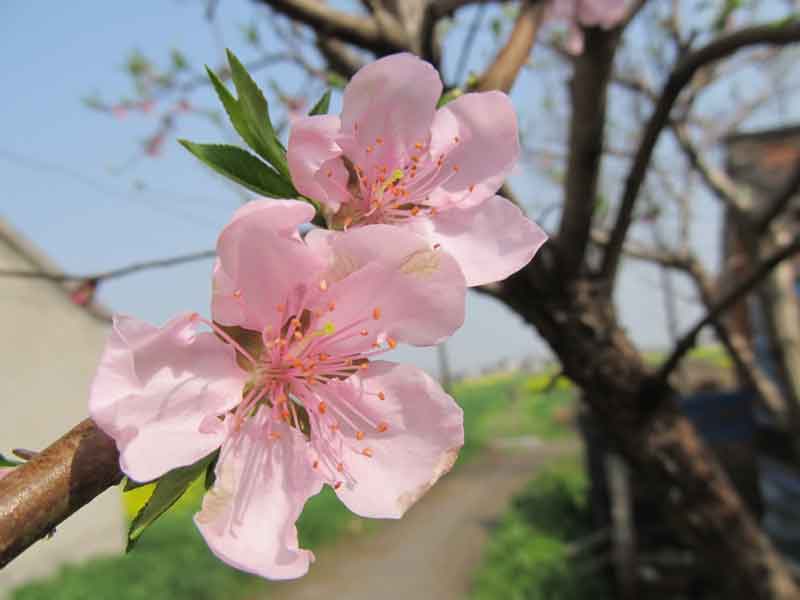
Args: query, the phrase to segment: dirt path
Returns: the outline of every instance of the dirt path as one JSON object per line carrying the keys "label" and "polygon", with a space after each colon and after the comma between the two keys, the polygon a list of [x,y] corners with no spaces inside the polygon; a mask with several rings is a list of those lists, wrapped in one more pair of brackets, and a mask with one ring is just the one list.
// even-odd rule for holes
{"label": "dirt path", "polygon": [[337,544],[320,551],[309,575],[301,580],[270,585],[269,600],[375,600],[461,600],[467,597],[472,572],[480,561],[483,544],[487,540],[491,523],[501,515],[511,497],[529,481],[540,466],[556,457],[577,452],[577,443],[571,441],[554,444],[510,444],[513,448],[493,448],[440,481],[402,520],[385,522],[377,533]]}

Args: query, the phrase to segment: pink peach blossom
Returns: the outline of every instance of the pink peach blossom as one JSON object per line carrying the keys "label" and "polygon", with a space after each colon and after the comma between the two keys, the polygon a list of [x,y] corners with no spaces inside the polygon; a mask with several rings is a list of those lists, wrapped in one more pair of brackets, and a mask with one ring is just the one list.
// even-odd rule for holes
{"label": "pink peach blossom", "polygon": [[[432,378],[416,368],[373,359],[398,343],[433,344],[451,334],[463,322],[465,282],[457,263],[447,253],[431,249],[423,238],[393,226],[372,225],[343,233],[312,231],[302,240],[297,228],[315,215],[311,205],[293,201],[255,201],[241,208],[219,237],[212,310],[214,321],[205,321],[195,314],[180,315],[159,329],[127,317],[117,317],[91,390],[90,412],[97,424],[117,441],[122,469],[134,480],[147,481],[194,462],[220,448],[215,482],[194,520],[213,553],[234,567],[275,580],[305,575],[314,556],[299,546],[295,523],[306,500],[328,483],[352,511],[365,517],[398,518],[452,465],[463,442],[463,412]],[[205,322],[214,332],[196,331]]]}
{"label": "pink peach blossom", "polygon": [[288,145],[288,162],[294,184],[302,194],[319,202],[331,229],[342,229],[378,223],[400,226],[426,237],[431,247],[442,248],[457,260],[470,286],[501,280],[527,264],[547,236],[512,203],[495,194],[518,159],[519,147],[516,115],[508,96],[499,92],[465,94],[437,110],[436,105],[442,92],[442,83],[434,67],[410,54],[395,54],[362,67],[345,88],[342,117],[331,115],[304,117],[293,122]]}
{"label": "pink peach blossom", "polygon": [[567,50],[571,53],[576,55],[583,53],[583,33],[580,27],[598,27],[609,29],[615,26],[623,20],[627,14],[629,2],[628,0],[552,0],[548,12],[548,19],[553,20],[565,20],[568,24]]}

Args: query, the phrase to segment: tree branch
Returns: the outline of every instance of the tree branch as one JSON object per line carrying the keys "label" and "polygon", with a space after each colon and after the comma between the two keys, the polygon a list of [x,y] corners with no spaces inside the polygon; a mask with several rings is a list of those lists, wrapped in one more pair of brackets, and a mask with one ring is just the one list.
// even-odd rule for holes
{"label": "tree branch", "polygon": [[687,127],[684,123],[672,123],[672,130],[684,154],[692,167],[698,172],[705,183],[720,200],[731,209],[735,217],[740,220],[749,212],[751,205],[749,194],[742,192],[740,187],[726,174],[703,159],[700,153],[691,140]]}
{"label": "tree branch", "polygon": [[90,419],[86,419],[45,450],[0,479],[0,569],[6,565],[32,544],[52,532],[56,526],[108,488],[118,483],[123,478],[119,466],[119,457],[115,442],[99,429]]}
{"label": "tree branch", "polygon": [[600,28],[584,28],[584,52],[574,61],[574,72],[571,84],[571,96],[572,110],[570,123],[568,160],[565,178],[564,207],[557,239],[564,243],[557,243],[559,251],[560,274],[568,280],[574,279],[580,271],[589,241],[597,194],[598,179],[603,151],[607,91],[612,70],[614,57],[621,32],[619,28],[606,31]]}
{"label": "tree branch", "polygon": [[363,61],[356,55],[342,42],[334,38],[323,36],[317,36],[316,44],[318,49],[327,62],[330,69],[348,80],[364,65]]}
{"label": "tree branch", "polygon": [[409,49],[403,32],[398,27],[387,27],[373,18],[354,15],[332,8],[324,3],[314,0],[257,0],[294,20],[313,28],[317,34],[335,38],[361,47],[379,54],[384,54]]}
{"label": "tree branch", "polygon": [[656,381],[664,381],[688,352],[695,346],[697,336],[703,328],[718,318],[739,301],[765,278],[771,270],[784,260],[800,251],[800,238],[776,251],[755,268],[752,272],[714,304],[708,312],[679,342],[668,359],[661,366],[656,376]]}
{"label": "tree branch", "polygon": [[671,110],[680,93],[690,82],[699,69],[749,46],[766,44],[773,45],[784,45],[800,41],[800,21],[793,20],[780,24],[770,24],[750,27],[719,37],[705,46],[684,56],[676,65],[663,88],[658,102],[648,123],[626,181],[617,217],[601,267],[601,275],[611,281],[615,278],[623,243],[632,222],[634,207],[657,141],[663,128],[668,124]]}
{"label": "tree branch", "polygon": [[52,273],[44,271],[36,271],[13,269],[0,269],[0,277],[12,277],[42,279],[58,282],[73,281],[93,281],[98,282],[118,278],[151,269],[171,267],[200,260],[214,258],[217,253],[213,250],[207,250],[163,259],[137,262],[119,268],[87,275],[80,275],[61,273]]}
{"label": "tree branch", "polygon": [[792,198],[800,192],[800,159],[795,162],[793,170],[783,186],[768,204],[764,212],[755,225],[755,230],[759,233],[764,233],[775,218],[777,218],[786,208]]}
{"label": "tree branch", "polygon": [[505,45],[497,55],[492,64],[488,67],[475,86],[478,91],[498,90],[509,92],[522,68],[528,60],[544,17],[545,5],[542,1],[532,0],[524,3],[515,22],[513,29]]}
{"label": "tree branch", "polygon": [[[743,335],[729,329],[722,318],[715,318],[711,323],[717,337],[722,343],[740,375],[748,385],[755,389],[767,409],[782,428],[788,431],[793,425],[794,416],[778,387],[773,382],[757,362],[751,347]],[[714,309],[714,288],[702,266],[695,260],[691,260],[685,272],[694,282],[701,299],[709,312]]]}

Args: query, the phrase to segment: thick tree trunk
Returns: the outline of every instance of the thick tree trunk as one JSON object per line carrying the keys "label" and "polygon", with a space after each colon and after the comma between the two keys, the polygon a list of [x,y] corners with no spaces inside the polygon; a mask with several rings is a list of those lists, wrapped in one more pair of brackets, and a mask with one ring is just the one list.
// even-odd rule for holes
{"label": "thick tree trunk", "polygon": [[664,510],[680,534],[727,577],[739,598],[750,600],[796,600],[800,593],[785,563],[749,513],[714,457],[676,406],[671,389],[665,384],[656,384],[640,356],[617,323],[606,289],[583,278],[567,290],[552,280],[552,253],[545,250],[536,261],[504,282],[495,295],[538,329],[559,357],[566,375],[590,393],[585,395],[595,416],[637,472],[648,484],[663,490]]}

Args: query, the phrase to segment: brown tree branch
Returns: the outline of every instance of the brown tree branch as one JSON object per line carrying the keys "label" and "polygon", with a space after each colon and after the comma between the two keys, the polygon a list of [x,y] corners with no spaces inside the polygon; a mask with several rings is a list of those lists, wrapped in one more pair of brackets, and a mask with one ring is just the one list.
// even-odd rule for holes
{"label": "brown tree branch", "polygon": [[601,275],[612,282],[615,277],[624,241],[633,218],[634,207],[644,180],[657,141],[662,131],[669,121],[671,110],[680,93],[690,82],[699,69],[728,56],[744,48],[756,45],[785,45],[800,41],[800,21],[792,20],[787,22],[749,27],[719,37],[705,46],[688,54],[678,61],[662,90],[659,100],[648,123],[626,180],[618,214],[601,266]]}
{"label": "brown tree branch", "polygon": [[505,45],[497,55],[493,62],[479,79],[475,88],[479,91],[497,90],[509,92],[522,68],[528,60],[544,17],[545,11],[545,3],[537,0],[528,0],[522,6],[511,33]]}
{"label": "brown tree branch", "polygon": [[403,31],[396,27],[389,27],[373,18],[349,14],[331,7],[317,0],[257,0],[294,20],[313,28],[317,34],[336,38],[374,52],[380,55],[408,49],[408,44]]}
{"label": "brown tree branch", "polygon": [[765,259],[734,287],[718,300],[703,318],[680,340],[669,357],[660,368],[656,376],[656,381],[665,381],[670,374],[688,352],[695,346],[697,337],[701,330],[737,303],[769,274],[771,270],[784,260],[800,251],[800,238],[784,246]]}
{"label": "brown tree branch", "polygon": [[701,178],[723,204],[730,208],[734,216],[740,221],[751,210],[750,196],[725,173],[709,163],[703,158],[691,139],[688,129],[685,123],[672,122],[672,129],[678,143],[692,168],[699,173]]}
{"label": "brown tree branch", "polygon": [[58,282],[73,281],[90,281],[99,282],[122,277],[146,270],[171,267],[191,262],[213,258],[217,255],[214,250],[207,250],[163,259],[137,262],[118,268],[92,274],[81,275],[61,273],[52,273],[44,271],[37,271],[14,269],[0,269],[0,277],[11,277],[41,279]]}
{"label": "brown tree branch", "polygon": [[607,31],[600,28],[584,28],[584,52],[575,59],[571,90],[572,109],[569,130],[569,149],[565,180],[564,207],[556,244],[559,250],[560,274],[568,280],[574,279],[580,272],[588,245],[597,196],[597,186],[603,150],[607,92],[613,66],[613,60],[622,29],[617,28]]}
{"label": "brown tree branch", "polygon": [[759,233],[764,233],[772,222],[775,219],[786,209],[789,203],[800,191],[800,160],[795,162],[793,170],[781,189],[777,193],[768,203],[766,208],[761,216],[755,224],[755,230]]}
{"label": "brown tree branch", "polygon": [[118,483],[122,477],[117,449],[114,441],[87,418],[56,442],[0,480],[0,569],[6,565],[32,544],[52,532],[56,526],[108,488]]}
{"label": "brown tree branch", "polygon": [[356,55],[342,42],[334,38],[326,36],[317,36],[316,44],[318,49],[327,62],[330,69],[348,80],[364,65],[363,61]]}

